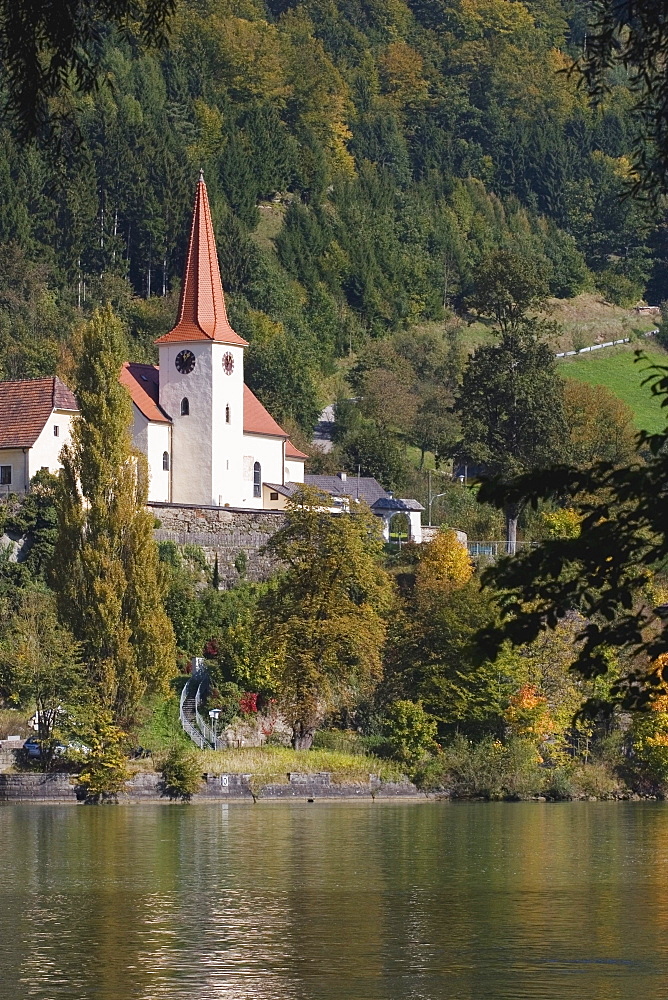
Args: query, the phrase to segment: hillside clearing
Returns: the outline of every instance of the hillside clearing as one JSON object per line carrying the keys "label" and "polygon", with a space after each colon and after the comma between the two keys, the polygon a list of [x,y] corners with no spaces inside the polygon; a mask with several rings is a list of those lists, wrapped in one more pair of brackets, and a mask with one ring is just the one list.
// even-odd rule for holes
{"label": "hillside clearing", "polygon": [[646,352],[648,361],[638,362],[635,355],[636,345],[625,347],[611,348],[561,361],[559,370],[562,375],[595,385],[604,385],[630,406],[634,413],[636,426],[640,429],[655,433],[664,430],[666,422],[666,415],[659,398],[652,396],[650,388],[642,385],[650,365],[667,365],[668,354],[654,346]]}

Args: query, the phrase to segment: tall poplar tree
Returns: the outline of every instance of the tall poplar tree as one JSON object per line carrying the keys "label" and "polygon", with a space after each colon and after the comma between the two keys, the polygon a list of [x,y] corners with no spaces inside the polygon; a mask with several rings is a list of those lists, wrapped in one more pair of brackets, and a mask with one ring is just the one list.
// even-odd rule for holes
{"label": "tall poplar tree", "polygon": [[82,656],[102,702],[122,723],[131,720],[142,696],[148,691],[165,691],[175,668],[175,642],[172,628],[163,606],[157,548],[152,536],[153,518],[147,509],[148,473],[145,457],[133,451],[130,433],[132,414],[129,394],[117,379],[124,357],[124,330],[110,307],[97,311],[85,328],[75,379],[80,413],[73,423],[72,440],[62,451],[63,472],[59,490],[59,535],[53,574],[60,616],[81,643]]}

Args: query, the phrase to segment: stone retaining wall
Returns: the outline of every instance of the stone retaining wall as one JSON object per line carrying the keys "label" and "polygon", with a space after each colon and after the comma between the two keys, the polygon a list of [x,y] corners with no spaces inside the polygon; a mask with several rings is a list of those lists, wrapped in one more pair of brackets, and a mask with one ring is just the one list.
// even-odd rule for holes
{"label": "stone retaining wall", "polygon": [[154,534],[157,541],[172,541],[180,545],[191,544],[203,547],[208,562],[212,567],[217,555],[219,574],[222,586],[231,587],[239,581],[240,575],[237,564],[240,553],[244,553],[246,558],[245,577],[253,582],[269,578],[278,563],[262,550],[270,538],[285,522],[285,514],[279,511],[250,510],[234,508],[152,503],[149,508],[154,516],[160,523]]}
{"label": "stone retaining wall", "polygon": [[[204,775],[201,790],[192,798],[193,802],[212,800],[231,800],[252,802],[257,799],[290,799],[295,800],[356,798],[363,799],[420,796],[415,786],[408,782],[398,783],[385,783],[371,775],[368,784],[340,784],[332,782],[330,773],[287,774],[288,782],[259,785],[254,782],[252,776],[239,774]],[[33,773],[16,774],[0,773],[0,802],[77,802],[81,800],[81,791],[77,787],[75,775],[55,773],[45,775]],[[125,792],[118,796],[119,802],[148,801],[170,801],[162,783],[161,775],[154,772],[139,772],[127,783]]]}

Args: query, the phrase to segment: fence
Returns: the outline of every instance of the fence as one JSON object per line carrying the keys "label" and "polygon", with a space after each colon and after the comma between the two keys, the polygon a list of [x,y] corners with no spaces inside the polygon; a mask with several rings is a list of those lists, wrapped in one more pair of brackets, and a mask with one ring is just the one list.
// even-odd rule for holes
{"label": "fence", "polygon": [[[569,357],[591,352],[596,350],[624,344],[631,342],[632,338],[628,337],[604,343],[591,345],[577,350],[557,353],[554,357],[559,358]],[[660,331],[656,328],[642,335],[644,337],[649,337],[656,336]]]}
{"label": "fence", "polygon": [[466,544],[469,555],[474,559],[479,558],[484,558],[495,559],[510,554],[516,554],[517,552],[535,547],[538,543],[530,541],[519,541],[511,542],[506,540],[490,541],[482,541],[468,540]]}

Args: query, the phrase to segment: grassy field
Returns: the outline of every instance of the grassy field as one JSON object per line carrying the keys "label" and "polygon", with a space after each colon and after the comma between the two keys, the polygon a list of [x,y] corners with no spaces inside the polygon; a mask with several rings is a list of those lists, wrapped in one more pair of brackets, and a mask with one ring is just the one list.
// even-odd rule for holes
{"label": "grassy field", "polygon": [[573,378],[594,385],[604,385],[630,406],[634,413],[637,428],[657,433],[665,428],[667,413],[662,409],[660,400],[652,396],[649,386],[642,386],[648,364],[668,365],[668,354],[653,346],[647,350],[648,362],[636,362],[634,350],[636,346],[611,348],[565,360],[560,363],[560,372],[563,376]]}
{"label": "grassy field", "polygon": [[[367,784],[371,773],[386,781],[401,780],[403,770],[395,763],[368,755],[321,749],[298,751],[283,747],[262,747],[216,751],[196,751],[202,764],[202,771],[213,774],[230,773],[251,774],[256,785],[272,783],[288,783],[288,772],[316,773],[330,772],[335,783]],[[130,762],[130,771],[150,770],[156,762],[149,759]]]}

